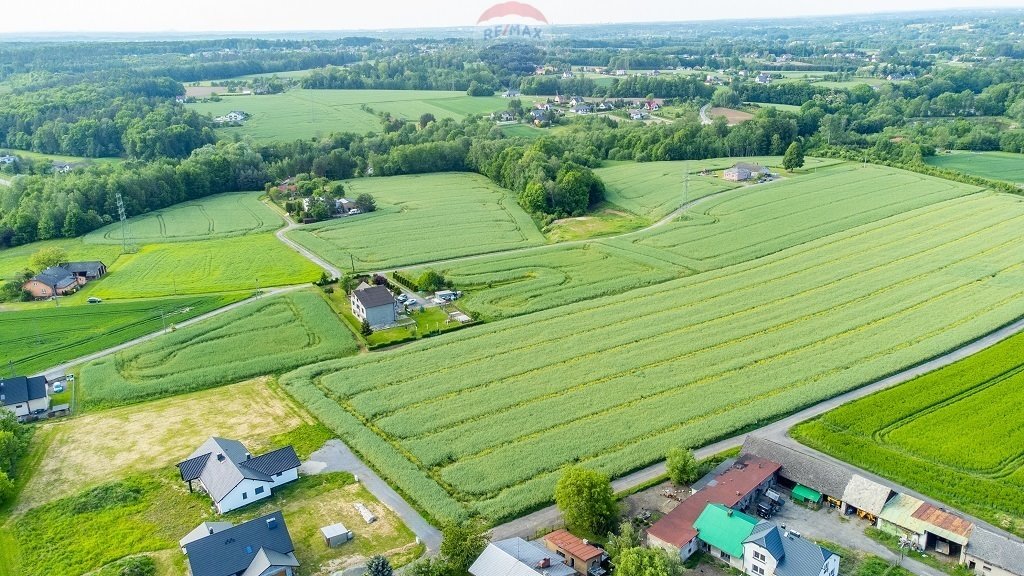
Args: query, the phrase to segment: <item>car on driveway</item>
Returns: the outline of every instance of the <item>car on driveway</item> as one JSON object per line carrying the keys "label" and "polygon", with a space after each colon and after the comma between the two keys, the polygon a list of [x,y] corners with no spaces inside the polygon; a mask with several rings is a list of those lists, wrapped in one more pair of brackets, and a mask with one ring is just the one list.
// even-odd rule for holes
{"label": "car on driveway", "polygon": [[419,302],[415,299],[408,299],[405,303],[406,306],[412,306],[417,304]]}
{"label": "car on driveway", "polygon": [[53,385],[53,393],[57,394],[61,393],[65,391],[65,388],[63,383],[57,383]]}
{"label": "car on driveway", "polygon": [[398,303],[404,303],[409,299],[408,295],[403,293],[404,294],[400,294],[397,298]]}

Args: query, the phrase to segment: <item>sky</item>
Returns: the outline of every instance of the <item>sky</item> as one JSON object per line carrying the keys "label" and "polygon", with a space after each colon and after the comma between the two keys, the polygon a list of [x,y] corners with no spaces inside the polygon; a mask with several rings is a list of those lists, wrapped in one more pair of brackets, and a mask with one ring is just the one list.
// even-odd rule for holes
{"label": "sky", "polygon": [[[475,25],[479,17],[487,8],[502,0],[389,0],[382,2],[350,0],[125,0],[47,0],[45,10],[31,2],[7,2],[0,14],[0,33],[11,34],[43,32],[181,32],[348,30],[460,26]],[[750,17],[792,17],[816,15],[971,8],[1024,7],[1024,0],[860,0],[856,2],[827,0],[718,0],[711,2],[692,0],[591,0],[584,2],[561,0],[535,0],[528,2],[544,13],[551,25],[626,22],[685,21]]]}

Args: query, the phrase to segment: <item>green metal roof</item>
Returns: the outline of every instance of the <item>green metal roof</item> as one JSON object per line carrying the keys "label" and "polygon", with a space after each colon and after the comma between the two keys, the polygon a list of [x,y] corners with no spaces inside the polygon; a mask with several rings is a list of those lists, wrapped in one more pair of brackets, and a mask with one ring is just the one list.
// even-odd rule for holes
{"label": "green metal roof", "polygon": [[735,557],[743,557],[743,542],[748,538],[759,521],[755,518],[720,504],[708,504],[694,523],[694,527],[698,532],[698,538],[707,543]]}
{"label": "green metal roof", "polygon": [[819,492],[801,484],[797,484],[792,491],[792,495],[795,497],[813,502],[820,502],[823,496]]}

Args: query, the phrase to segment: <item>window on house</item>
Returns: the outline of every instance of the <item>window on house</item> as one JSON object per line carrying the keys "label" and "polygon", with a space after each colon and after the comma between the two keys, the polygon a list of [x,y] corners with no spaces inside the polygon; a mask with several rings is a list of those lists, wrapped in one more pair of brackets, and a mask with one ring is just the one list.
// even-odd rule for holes
{"label": "window on house", "polygon": [[764,561],[766,557],[763,553],[756,551],[754,551],[753,556],[755,560]]}
{"label": "window on house", "polygon": [[247,492],[243,492],[242,495],[242,499],[245,500],[247,499]]}
{"label": "window on house", "polygon": [[257,495],[262,494],[264,491],[264,487],[260,486],[255,488],[254,493]]}
{"label": "window on house", "polygon": [[731,558],[729,554],[723,551],[720,551],[720,558],[727,562],[732,559]]}
{"label": "window on house", "polygon": [[280,472],[276,474],[275,473],[275,477],[281,477],[283,474],[283,472]]}
{"label": "window on house", "polygon": [[759,566],[754,565],[753,567],[752,565],[752,572],[755,574],[760,575],[764,575],[765,572],[764,569]]}

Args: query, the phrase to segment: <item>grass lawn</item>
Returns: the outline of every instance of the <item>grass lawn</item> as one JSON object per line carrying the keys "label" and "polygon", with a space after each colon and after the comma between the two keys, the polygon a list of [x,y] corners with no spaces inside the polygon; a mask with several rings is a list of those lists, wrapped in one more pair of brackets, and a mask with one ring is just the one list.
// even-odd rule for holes
{"label": "grass lawn", "polygon": [[[284,224],[280,215],[260,200],[261,192],[241,192],[215,195],[192,201],[176,204],[170,207],[127,219],[127,235],[132,245],[203,240],[246,235],[276,230]],[[89,233],[84,238],[85,244],[114,244],[120,246],[122,242],[121,223],[115,223]]]}
{"label": "grass lawn", "polygon": [[739,191],[704,223],[678,222],[681,227],[714,232],[713,218],[738,225],[720,238],[642,253],[699,256],[705,249],[720,256],[706,272],[613,296],[590,299],[409,344],[395,351],[342,359],[305,367],[280,377],[283,386],[433,517],[444,519],[474,513],[497,522],[547,503],[562,467],[571,461],[618,477],[661,458],[670,446],[698,446],[818,402],[939,354],[1024,315],[1024,271],[1016,247],[1024,217],[1024,202],[1014,195],[977,192],[977,188],[889,168],[842,165],[810,175]]}
{"label": "grass lawn", "polygon": [[0,361],[7,367],[12,361],[16,372],[22,374],[31,374],[62,363],[142,336],[245,298],[249,294],[241,293],[217,295],[161,298],[137,301],[107,302],[96,304],[63,305],[56,307],[51,303],[40,303],[28,309],[0,312]]}
{"label": "grass lawn", "polygon": [[357,179],[344,182],[348,195],[353,196],[363,193],[372,194],[377,203],[377,211],[352,217],[339,218],[298,228],[288,233],[289,237],[346,271],[351,267],[350,255],[354,258],[356,271],[379,271],[417,263],[541,244],[546,241],[530,217],[519,207],[512,193],[495,185],[481,175],[462,173],[434,174]]}
{"label": "grass lawn", "polygon": [[1020,184],[1024,184],[1024,155],[1005,152],[970,152],[958,151],[926,158],[926,164],[962,172],[971,175],[997,180]]}
{"label": "grass lawn", "polygon": [[[1024,534],[1024,471],[1019,450],[1024,434],[1024,416],[1015,408],[1024,397],[1024,335],[1017,335],[961,361],[898,386],[843,406],[793,429],[793,435],[802,442],[905,485],[910,486],[934,498],[1020,534]],[[950,422],[955,422],[961,435],[943,434]]]}
{"label": "grass lawn", "polygon": [[550,241],[559,242],[577,240],[619,234],[639,229],[649,224],[650,220],[621,210],[616,206],[607,202],[592,209],[587,216],[560,219],[551,223],[544,231]]}
{"label": "grass lawn", "polygon": [[770,103],[754,102],[748,102],[745,104],[752,105],[758,107],[770,107],[775,108],[781,111],[791,112],[795,113],[799,113],[801,109],[801,106],[791,105]]}
{"label": "grass lawn", "polygon": [[[184,574],[186,560],[177,547],[177,540],[201,522],[221,519],[238,523],[281,508],[305,575],[325,575],[379,553],[389,555],[396,564],[406,563],[422,552],[409,528],[345,472],[304,477],[279,489],[265,502],[218,517],[212,513],[209,498],[199,493],[189,493],[173,465],[213,434],[241,440],[256,453],[279,446],[286,439],[319,426],[302,409],[261,380],[223,388],[156,401],[123,409],[115,409],[43,425],[33,443],[35,467],[27,472],[30,477],[0,529],[0,574],[24,574],[29,576],[78,575],[87,573],[128,555],[143,553],[154,556],[161,576]],[[338,549],[327,549],[318,533],[321,526],[341,521],[356,533],[356,538]],[[352,505],[361,501],[380,518],[373,525],[365,525]]]}
{"label": "grass lawn", "polygon": [[417,305],[411,308],[408,314],[408,321],[403,321],[403,325],[385,329],[376,330],[367,337],[360,334],[361,322],[352,314],[348,296],[338,289],[328,296],[332,307],[356,337],[371,349],[407,341],[414,340],[452,330],[461,326],[458,322],[446,323],[448,316],[446,312],[438,307],[421,308]]}
{"label": "grass lawn", "polygon": [[355,341],[315,288],[263,298],[204,322],[190,326],[84,365],[77,383],[81,388],[80,406],[90,409],[124,404],[237,382],[252,377],[276,373],[310,363],[352,354],[358,350]]}
{"label": "grass lawn", "polygon": [[241,237],[220,238],[196,242],[177,242],[166,244],[150,244],[141,247],[138,252],[120,257],[104,279],[86,285],[83,291],[84,295],[105,298],[144,298],[180,294],[195,294],[236,290],[254,291],[258,283],[261,288],[298,284],[314,281],[323,273],[320,268],[282,243],[273,234],[265,233]]}
{"label": "grass lawn", "polygon": [[122,163],[124,159],[116,157],[95,158],[49,154],[9,148],[0,148],[0,154],[5,154],[7,153],[27,159],[36,160],[47,160],[55,162],[62,162],[72,164],[82,164],[86,165],[108,163]]}
{"label": "grass lawn", "polygon": [[[279,140],[302,139],[345,131],[363,133],[381,130],[380,119],[373,113],[360,108],[364,104],[377,113],[388,112],[395,116],[416,121],[423,113],[432,113],[437,118],[460,118],[470,114],[486,114],[507,108],[508,100],[498,97],[469,97],[464,92],[452,91],[379,90],[321,90],[293,89],[281,94],[224,97],[220,102],[203,102],[187,105],[199,113],[217,116],[233,110],[241,110],[251,115],[243,126],[224,128],[217,131],[222,135],[242,134],[260,140]],[[532,104],[524,99],[524,105]]]}

